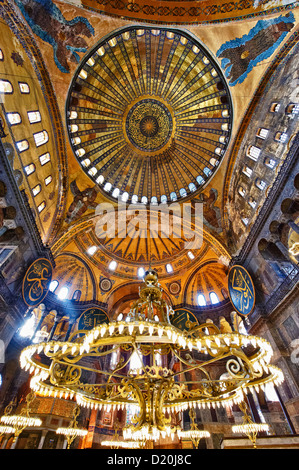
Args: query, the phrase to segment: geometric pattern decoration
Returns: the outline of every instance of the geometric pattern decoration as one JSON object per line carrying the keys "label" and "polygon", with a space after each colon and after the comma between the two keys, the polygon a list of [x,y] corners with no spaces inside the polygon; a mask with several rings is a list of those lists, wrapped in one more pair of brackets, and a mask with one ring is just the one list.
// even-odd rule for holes
{"label": "geometric pattern decoration", "polygon": [[186,199],[203,188],[212,177],[223,158],[230,139],[232,124],[232,104],[229,89],[220,68],[207,50],[189,33],[178,29],[144,26],[132,26],[118,30],[98,43],[82,61],[71,83],[66,104],[66,116],[69,138],[74,154],[86,173],[105,195],[115,200],[119,197],[128,202],[137,202],[145,204]]}

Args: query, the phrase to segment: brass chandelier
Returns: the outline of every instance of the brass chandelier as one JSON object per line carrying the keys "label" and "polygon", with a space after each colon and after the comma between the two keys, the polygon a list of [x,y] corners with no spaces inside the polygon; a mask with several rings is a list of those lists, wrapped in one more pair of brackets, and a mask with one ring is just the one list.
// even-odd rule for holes
{"label": "brass chandelier", "polygon": [[[283,380],[283,372],[269,362],[273,353],[270,343],[260,337],[244,334],[229,328],[224,332],[212,323],[204,323],[183,331],[172,325],[171,318],[174,312],[171,307],[162,297],[162,291],[155,270],[149,269],[145,274],[144,281],[139,293],[139,298],[133,305],[127,317],[99,325],[89,331],[77,331],[66,341],[51,341],[30,345],[23,350],[20,357],[21,367],[33,374],[30,387],[41,395],[75,400],[79,406],[95,409],[113,410],[126,409],[132,416],[131,421],[123,430],[123,438],[132,441],[156,440],[168,436],[172,438],[183,430],[175,424],[175,413],[189,409],[218,407],[241,403],[248,392],[253,389],[258,390],[271,382],[279,385]],[[134,353],[139,359],[141,367],[133,368],[129,365]],[[111,369],[113,353],[117,359]],[[100,360],[102,365],[101,369],[94,364]],[[192,377],[189,381],[185,379],[187,373]]]}

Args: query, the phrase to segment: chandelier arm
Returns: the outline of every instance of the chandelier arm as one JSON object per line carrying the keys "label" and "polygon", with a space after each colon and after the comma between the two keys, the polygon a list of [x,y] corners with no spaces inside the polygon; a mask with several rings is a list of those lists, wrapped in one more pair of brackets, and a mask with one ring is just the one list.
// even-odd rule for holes
{"label": "chandelier arm", "polygon": [[188,372],[191,370],[198,369],[202,371],[210,381],[210,377],[207,371],[203,369],[203,367],[197,364],[191,367],[190,368],[190,363],[189,363],[179,356],[176,352],[172,345],[170,345],[171,350],[174,354],[179,360],[181,362],[189,367],[187,370],[181,371],[178,372],[173,374],[173,377],[180,375],[182,373]]}

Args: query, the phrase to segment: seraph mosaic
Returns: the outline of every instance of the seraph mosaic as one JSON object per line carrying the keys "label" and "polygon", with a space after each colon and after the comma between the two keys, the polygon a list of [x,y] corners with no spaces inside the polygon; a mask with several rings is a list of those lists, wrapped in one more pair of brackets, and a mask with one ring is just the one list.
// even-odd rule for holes
{"label": "seraph mosaic", "polygon": [[94,29],[86,18],[78,16],[71,20],[67,20],[56,5],[50,0],[15,0],[15,2],[20,9],[26,20],[34,33],[44,41],[49,43],[53,49],[55,63],[61,72],[66,73],[70,72],[68,61],[79,62],[80,58],[78,52],[85,53],[88,47],[87,43],[83,36],[90,38],[94,33]]}
{"label": "seraph mosaic", "polygon": [[221,59],[221,65],[228,80],[231,87],[244,81],[248,75],[258,63],[270,57],[289,32],[294,27],[295,21],[293,13],[289,13],[284,16],[280,16],[276,18],[258,21],[254,27],[245,35],[239,38],[225,42],[216,53],[217,57]]}

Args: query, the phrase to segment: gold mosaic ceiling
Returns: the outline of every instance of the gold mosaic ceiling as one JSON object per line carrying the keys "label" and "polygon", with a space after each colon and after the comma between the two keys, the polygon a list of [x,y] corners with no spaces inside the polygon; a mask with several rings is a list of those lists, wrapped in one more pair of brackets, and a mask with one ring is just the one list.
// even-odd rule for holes
{"label": "gold mosaic ceiling", "polygon": [[128,202],[155,203],[186,199],[200,190],[211,178],[221,162],[230,138],[232,122],[232,110],[230,94],[220,70],[204,47],[189,34],[178,30],[131,27],[119,30],[97,44],[81,63],[70,86],[67,102],[67,120],[70,142],[77,159],[86,173],[107,196],[115,200],[119,197]]}

